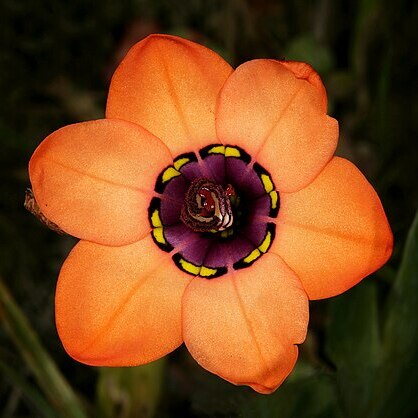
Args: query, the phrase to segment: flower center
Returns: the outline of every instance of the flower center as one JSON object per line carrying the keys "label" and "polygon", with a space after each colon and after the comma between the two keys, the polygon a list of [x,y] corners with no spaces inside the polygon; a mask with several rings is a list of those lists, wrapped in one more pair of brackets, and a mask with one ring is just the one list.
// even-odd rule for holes
{"label": "flower center", "polygon": [[232,185],[228,184],[225,189],[212,180],[205,178],[197,178],[191,182],[190,186],[186,194],[181,213],[181,221],[195,232],[216,232],[225,230],[233,225],[234,217],[231,204],[231,197],[235,196],[235,191]]}
{"label": "flower center", "polygon": [[189,274],[210,279],[226,274],[230,270],[248,267],[268,251],[275,236],[275,221],[279,208],[279,196],[269,173],[242,149],[235,146],[214,144],[200,150],[198,154],[192,153],[183,154],[174,159],[173,164],[162,171],[155,184],[155,192],[159,195],[151,200],[149,208],[149,216],[153,239],[160,249],[171,253],[173,261],[181,270]]}

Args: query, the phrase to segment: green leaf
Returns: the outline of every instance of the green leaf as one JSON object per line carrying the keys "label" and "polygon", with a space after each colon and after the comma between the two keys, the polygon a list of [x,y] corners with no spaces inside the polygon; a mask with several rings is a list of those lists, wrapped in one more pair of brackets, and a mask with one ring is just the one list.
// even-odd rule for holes
{"label": "green leaf", "polygon": [[330,306],[330,322],[327,330],[326,351],[330,359],[334,364],[337,370],[336,378],[344,411],[347,417],[356,417],[367,416],[365,412],[372,395],[376,373],[380,363],[380,344],[376,285],[372,280],[367,280],[361,284],[355,287],[349,292],[332,300]]}
{"label": "green leaf", "polygon": [[114,417],[123,418],[150,418],[154,416],[161,393],[161,389],[165,365],[166,360],[164,358],[144,366],[125,368],[101,368],[99,379],[97,385],[97,416],[104,418],[110,418]]}
{"label": "green leaf", "polygon": [[408,236],[400,268],[393,288],[388,300],[387,306],[388,310],[384,331],[382,364],[378,376],[374,399],[370,410],[371,416],[381,418],[390,418],[395,416],[398,418],[415,416],[418,410],[417,384],[418,378],[418,316],[417,312],[418,302],[418,211]]}
{"label": "green leaf", "polygon": [[5,285],[0,281],[0,310],[2,323],[6,331],[18,349],[26,364],[33,374],[48,400],[51,406],[57,413],[60,417],[77,418],[85,418],[86,415],[78,398],[53,361],[42,345],[38,337],[23,314],[18,306],[9,293]]}

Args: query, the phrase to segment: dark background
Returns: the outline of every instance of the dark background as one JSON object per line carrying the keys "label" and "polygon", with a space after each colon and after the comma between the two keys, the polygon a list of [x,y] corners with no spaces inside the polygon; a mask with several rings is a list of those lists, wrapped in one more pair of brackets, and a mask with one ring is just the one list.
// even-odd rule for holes
{"label": "dark background", "polygon": [[[2,281],[0,307],[0,417],[79,416],[59,398],[66,391],[53,392],[54,378],[48,379],[49,367],[58,367],[63,374],[56,379],[69,382],[68,390],[80,396],[85,415],[104,417],[197,417],[201,416],[302,417],[414,417],[418,410],[417,296],[417,253],[412,248],[403,269],[399,269],[408,231],[413,220],[418,201],[417,141],[418,137],[418,52],[418,3],[412,1],[370,0],[351,1],[195,0],[66,1],[2,0],[0,4],[0,188],[0,272]],[[344,295],[330,300],[312,302],[310,330],[295,372],[273,396],[255,395],[250,389],[233,387],[198,367],[182,347],[165,360],[142,369],[110,370],[88,367],[72,361],[63,350],[55,330],[53,311],[55,283],[60,266],[75,240],[53,234],[23,209],[24,189],[29,186],[27,166],[31,153],[45,136],[66,124],[103,117],[107,90],[112,73],[131,45],[150,33],[180,34],[215,50],[234,66],[254,58],[285,58],[309,62],[321,74],[329,95],[329,113],[340,121],[340,141],[337,153],[353,161],[364,172],[379,194],[395,236],[394,254],[387,266]],[[41,341],[43,348],[26,337],[32,335],[17,313],[23,312]]]}

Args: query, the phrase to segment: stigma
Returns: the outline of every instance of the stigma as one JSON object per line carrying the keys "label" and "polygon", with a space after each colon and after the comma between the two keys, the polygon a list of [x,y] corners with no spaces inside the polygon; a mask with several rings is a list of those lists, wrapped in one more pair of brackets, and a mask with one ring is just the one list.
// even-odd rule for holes
{"label": "stigma", "polygon": [[234,221],[234,217],[231,204],[231,200],[235,195],[235,191],[233,187],[228,184],[225,189],[220,185],[209,179],[205,178],[198,178],[192,182],[186,194],[181,213],[181,218],[182,222],[196,232],[220,232],[232,227]]}

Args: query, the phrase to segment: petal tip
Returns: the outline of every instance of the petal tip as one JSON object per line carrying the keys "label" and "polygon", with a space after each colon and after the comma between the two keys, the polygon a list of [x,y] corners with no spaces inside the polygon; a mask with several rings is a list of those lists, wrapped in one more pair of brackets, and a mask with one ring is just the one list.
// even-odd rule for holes
{"label": "petal tip", "polygon": [[311,65],[307,63],[289,60],[289,61],[284,60],[280,60],[279,63],[284,66],[288,69],[293,72],[296,78],[305,80],[315,87],[318,91],[321,96],[325,112],[327,111],[327,95],[325,87],[320,76]]}
{"label": "petal tip", "polygon": [[[393,252],[394,243],[394,239],[392,231],[389,223],[386,218],[386,221],[385,230],[382,234],[384,238],[382,240],[382,247],[383,249],[381,259],[381,265],[377,268],[379,268],[386,264],[391,257]],[[383,208],[382,206],[382,210],[383,212]]]}

